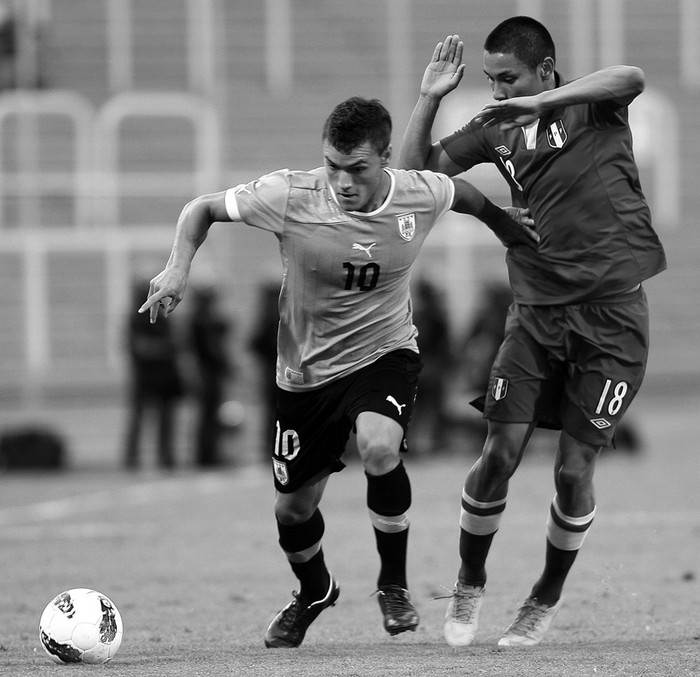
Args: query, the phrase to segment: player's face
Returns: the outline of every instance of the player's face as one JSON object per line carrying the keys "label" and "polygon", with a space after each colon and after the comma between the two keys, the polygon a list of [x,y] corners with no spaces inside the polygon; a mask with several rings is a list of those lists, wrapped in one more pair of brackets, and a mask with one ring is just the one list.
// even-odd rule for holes
{"label": "player's face", "polygon": [[485,51],[483,58],[484,70],[493,93],[493,98],[498,101],[520,96],[529,96],[541,93],[545,88],[543,77],[540,69],[531,69],[512,54],[492,53]]}
{"label": "player's face", "polygon": [[383,169],[387,166],[390,155],[390,148],[380,155],[371,143],[367,141],[357,147],[348,155],[333,147],[326,139],[323,146],[323,153],[327,177],[340,206],[347,211],[369,212],[379,207],[385,198],[390,181]]}

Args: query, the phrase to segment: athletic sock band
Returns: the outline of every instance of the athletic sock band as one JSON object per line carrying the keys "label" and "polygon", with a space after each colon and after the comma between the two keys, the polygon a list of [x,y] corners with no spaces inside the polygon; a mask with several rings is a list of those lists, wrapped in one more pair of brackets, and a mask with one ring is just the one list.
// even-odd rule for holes
{"label": "athletic sock band", "polygon": [[551,503],[546,525],[547,540],[555,547],[567,551],[579,550],[584,542],[596,513],[596,507],[588,514],[578,517],[567,516],[562,512],[558,504],[556,493]]}
{"label": "athletic sock band", "polygon": [[506,497],[490,502],[481,502],[474,499],[467,494],[466,490],[463,490],[460,518],[460,528],[467,532],[479,536],[493,534],[498,530],[500,523],[506,504]]}

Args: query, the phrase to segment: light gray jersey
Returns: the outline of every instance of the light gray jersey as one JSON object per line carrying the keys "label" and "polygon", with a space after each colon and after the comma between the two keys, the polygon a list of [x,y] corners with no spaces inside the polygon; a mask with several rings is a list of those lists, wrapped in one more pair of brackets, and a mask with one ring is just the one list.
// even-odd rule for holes
{"label": "light gray jersey", "polygon": [[227,202],[234,196],[240,220],[250,225],[273,232],[279,240],[284,273],[279,302],[280,318],[278,338],[277,383],[283,389],[293,391],[313,389],[368,365],[386,353],[399,349],[417,350],[416,330],[413,325],[409,289],[411,268],[426,237],[437,220],[451,207],[454,197],[454,184],[447,176],[428,171],[386,170],[391,180],[391,186],[385,202],[374,212],[347,212],[339,206],[327,181],[324,167],[309,171],[280,170],[227,191]]}

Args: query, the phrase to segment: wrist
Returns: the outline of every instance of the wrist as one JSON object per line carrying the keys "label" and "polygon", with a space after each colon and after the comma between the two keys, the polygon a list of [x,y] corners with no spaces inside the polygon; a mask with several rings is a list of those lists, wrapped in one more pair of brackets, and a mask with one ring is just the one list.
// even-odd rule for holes
{"label": "wrist", "polygon": [[429,106],[438,107],[443,97],[434,93],[430,92],[421,91],[419,94],[419,103]]}

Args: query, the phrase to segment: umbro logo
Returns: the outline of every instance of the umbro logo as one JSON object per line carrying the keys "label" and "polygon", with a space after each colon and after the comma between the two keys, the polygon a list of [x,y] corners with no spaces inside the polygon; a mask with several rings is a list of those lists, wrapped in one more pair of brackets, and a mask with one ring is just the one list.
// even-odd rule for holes
{"label": "umbro logo", "polygon": [[407,405],[405,404],[399,404],[398,401],[392,396],[390,395],[386,397],[386,401],[387,401],[394,405],[397,409],[400,416],[402,413],[402,409]]}
{"label": "umbro logo", "polygon": [[372,247],[376,246],[376,242],[369,244],[371,245],[365,246],[357,242],[352,245],[352,250],[359,250],[363,251],[367,254],[369,258],[373,258],[371,252]]}
{"label": "umbro logo", "polygon": [[609,421],[604,418],[599,418],[595,419],[590,419],[590,421],[596,428],[600,429],[604,429],[609,427],[612,425]]}

